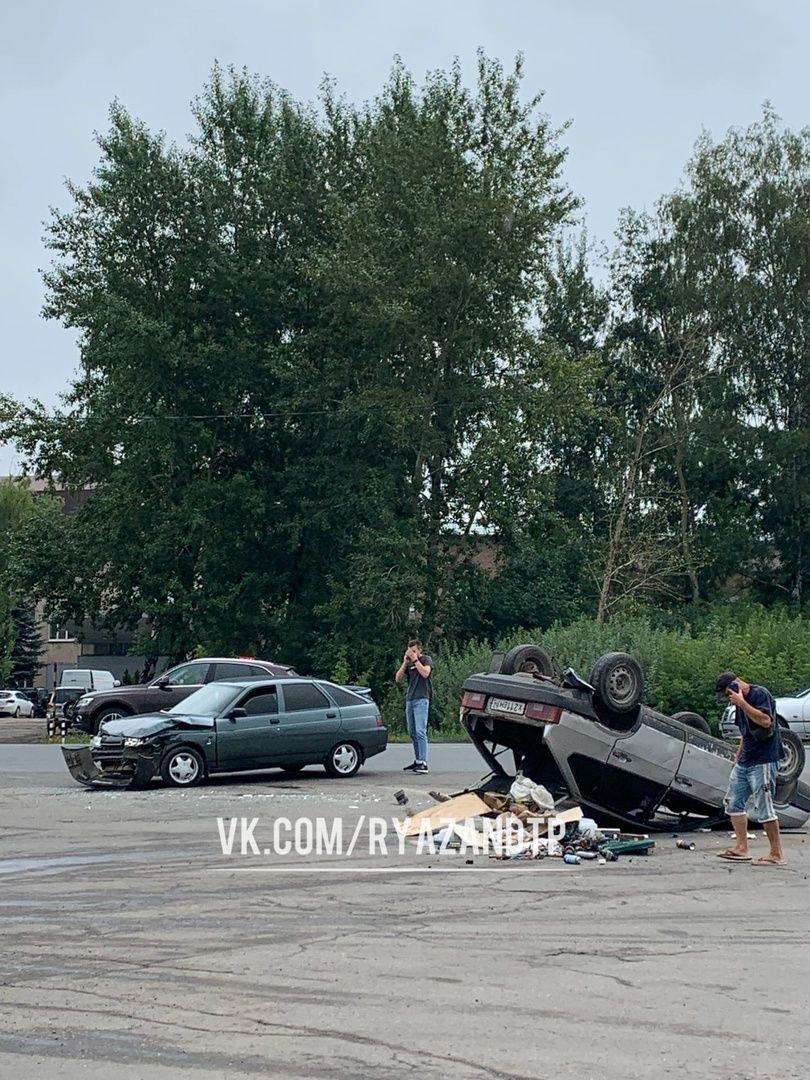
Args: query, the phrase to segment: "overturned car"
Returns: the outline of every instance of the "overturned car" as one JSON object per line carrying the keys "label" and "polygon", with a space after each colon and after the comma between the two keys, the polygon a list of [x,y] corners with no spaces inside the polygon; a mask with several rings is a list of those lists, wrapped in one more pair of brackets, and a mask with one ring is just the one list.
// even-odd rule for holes
{"label": "overturned car", "polygon": [[[724,798],[736,750],[710,734],[707,722],[694,712],[665,716],[642,703],[644,680],[639,664],[626,653],[609,653],[597,660],[588,683],[569,668],[564,673],[545,651],[534,645],[521,645],[504,655],[495,653],[489,672],[472,675],[464,681],[460,722],[493,773],[493,782],[507,784],[517,770],[546,787],[557,800],[574,799],[595,817],[649,830],[689,829],[725,821]],[[791,750],[780,763],[775,803],[781,828],[800,828],[810,818],[810,786],[798,779],[805,764],[804,746],[791,732],[781,732]]]}

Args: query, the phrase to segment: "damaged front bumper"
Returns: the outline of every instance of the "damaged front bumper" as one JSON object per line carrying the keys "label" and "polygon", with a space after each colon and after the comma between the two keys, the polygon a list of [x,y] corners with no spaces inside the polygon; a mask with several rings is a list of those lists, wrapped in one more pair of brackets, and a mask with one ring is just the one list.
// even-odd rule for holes
{"label": "damaged front bumper", "polygon": [[89,787],[103,786],[110,787],[138,787],[146,784],[159,770],[159,758],[156,750],[152,753],[142,750],[124,750],[117,759],[94,757],[90,746],[71,747],[64,744],[61,748],[65,762],[73,778],[82,785]]}

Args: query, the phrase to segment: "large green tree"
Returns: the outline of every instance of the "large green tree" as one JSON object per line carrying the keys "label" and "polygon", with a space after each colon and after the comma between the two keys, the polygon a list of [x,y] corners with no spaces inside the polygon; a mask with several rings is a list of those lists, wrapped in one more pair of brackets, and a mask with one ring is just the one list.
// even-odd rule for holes
{"label": "large green tree", "polygon": [[741,468],[732,471],[726,499],[751,511],[746,517],[769,545],[764,557],[752,558],[738,568],[774,595],[790,596],[796,602],[805,599],[810,579],[810,193],[810,130],[788,131],[768,107],[760,120],[745,130],[733,130],[718,144],[705,135],[698,143],[688,171],[690,187],[674,201],[679,228],[700,255],[699,279],[716,337],[722,381],[717,389],[725,412],[727,436]]}
{"label": "large green tree", "polygon": [[564,154],[537,98],[523,97],[519,62],[510,72],[481,55],[475,87],[465,87],[459,69],[431,75],[420,88],[399,63],[376,101],[357,109],[326,85],[317,109],[300,105],[269,83],[217,69],[194,109],[197,128],[187,146],[174,148],[114,105],[110,131],[99,139],[100,161],[89,183],[70,185],[72,205],[52,217],[47,241],[54,255],[46,314],[80,331],[81,373],[56,415],[35,404],[19,412],[12,431],[40,473],[93,492],[31,574],[65,614],[145,629],[148,656],[181,657],[197,646],[269,652],[325,669],[348,654],[356,666],[380,670],[397,637],[417,625],[428,635],[449,631],[476,578],[473,537],[485,532],[497,546],[516,518],[533,521],[549,500],[558,459],[553,433],[581,406],[589,363],[572,363],[537,319],[553,237],[576,203],[559,178]]}

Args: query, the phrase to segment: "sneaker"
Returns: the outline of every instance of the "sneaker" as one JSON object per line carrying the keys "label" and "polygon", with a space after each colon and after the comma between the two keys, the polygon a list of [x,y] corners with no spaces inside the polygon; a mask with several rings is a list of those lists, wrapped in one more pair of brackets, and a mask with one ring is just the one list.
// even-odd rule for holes
{"label": "sneaker", "polygon": [[425,774],[429,772],[428,764],[424,762],[420,762],[415,764],[414,772],[420,774]]}
{"label": "sneaker", "polygon": [[418,763],[415,761],[409,765],[404,767],[402,771],[410,771],[415,772],[418,768]]}

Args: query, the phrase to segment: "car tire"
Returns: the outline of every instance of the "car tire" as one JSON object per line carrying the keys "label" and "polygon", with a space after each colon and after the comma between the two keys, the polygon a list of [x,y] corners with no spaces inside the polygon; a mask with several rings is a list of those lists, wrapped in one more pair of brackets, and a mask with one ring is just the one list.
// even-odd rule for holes
{"label": "car tire", "polygon": [[20,716],[20,708],[21,707],[17,706],[13,714],[14,718],[19,718]]}
{"label": "car tire", "polygon": [[349,778],[356,774],[362,763],[362,756],[359,746],[352,742],[343,741],[337,744],[331,749],[324,763],[324,767],[327,775],[333,778]]}
{"label": "car tire", "polygon": [[499,672],[506,675],[511,675],[523,673],[552,676],[554,671],[552,660],[548,653],[540,647],[532,644],[517,645],[509,650],[504,657]]}
{"label": "car tire", "polygon": [[800,738],[792,730],[780,727],[780,735],[782,740],[784,751],[783,757],[778,764],[777,777],[777,782],[782,783],[792,782],[798,778],[804,770],[806,758],[805,748]]}
{"label": "car tire", "polygon": [[166,783],[178,787],[191,787],[200,783],[205,774],[204,760],[198,751],[190,747],[179,747],[171,750],[166,754],[161,763],[161,775]]}
{"label": "car tire", "polygon": [[711,728],[708,722],[702,715],[689,711],[674,713],[672,718],[679,721],[686,726],[700,732],[707,734],[711,734]]}
{"label": "car tire", "polygon": [[93,721],[93,728],[94,734],[99,734],[100,728],[102,724],[108,721],[126,718],[134,714],[132,712],[119,706],[110,706],[100,711]]}
{"label": "car tire", "polygon": [[643,672],[637,661],[628,654],[620,652],[612,652],[603,655],[596,661],[591,673],[590,681],[602,703],[612,712],[621,714],[630,712],[637,708],[643,698],[644,684]]}
{"label": "car tire", "polygon": [[64,718],[72,721],[75,718],[77,701],[67,701],[62,707],[62,714]]}

